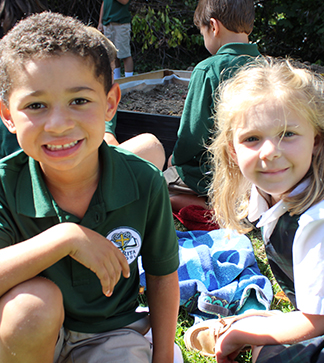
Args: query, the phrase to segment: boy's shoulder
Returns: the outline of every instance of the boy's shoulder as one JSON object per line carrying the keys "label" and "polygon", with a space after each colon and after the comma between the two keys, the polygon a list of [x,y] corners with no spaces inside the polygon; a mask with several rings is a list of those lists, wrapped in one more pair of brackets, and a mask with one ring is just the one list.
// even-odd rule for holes
{"label": "boy's shoulder", "polygon": [[227,43],[220,48],[215,55],[213,55],[203,60],[197,64],[193,71],[203,69],[207,69],[210,67],[214,67],[221,64],[229,59],[245,56],[252,57],[256,57],[260,55],[257,45],[254,43]]}
{"label": "boy's shoulder", "polygon": [[23,150],[20,149],[0,159],[0,177],[3,177],[4,173],[8,172],[9,171],[16,172],[20,172],[22,169],[24,165],[28,164],[28,161],[29,157],[25,154]]}
{"label": "boy's shoulder", "polygon": [[154,165],[148,161],[141,158],[133,153],[122,148],[118,146],[114,146],[110,145],[108,146],[104,144],[101,148],[101,153],[103,160],[106,164],[106,168],[110,174],[115,174],[119,179],[123,178],[127,178],[131,175],[134,176],[140,186],[144,186],[153,182],[160,184],[162,179],[164,182],[164,178],[162,172]]}
{"label": "boy's shoulder", "polygon": [[[132,152],[122,148],[123,147],[111,145],[108,146],[104,144],[104,149],[109,149],[110,151],[109,150],[110,157],[112,157],[114,162],[117,163],[121,161],[122,160],[132,169],[137,169],[135,170],[143,171],[147,170],[148,172],[157,173],[155,172],[160,173],[159,169],[150,162],[138,156]],[[107,153],[104,153],[102,157],[107,158]]]}
{"label": "boy's shoulder", "polygon": [[102,192],[102,196],[106,201],[106,205],[110,208],[116,210],[124,205],[128,205],[134,201],[140,201],[141,208],[145,208],[154,200],[164,200],[165,197],[169,200],[165,179],[161,171],[149,162],[117,146],[112,146],[102,145],[100,148],[100,157],[102,166],[102,170],[100,176],[99,188]]}
{"label": "boy's shoulder", "polygon": [[206,76],[211,78],[216,77],[218,81],[220,76],[224,69],[232,67],[236,65],[241,65],[245,63],[250,59],[252,59],[260,55],[257,45],[254,43],[227,43],[220,48],[215,55],[213,55],[203,60],[197,64],[192,73],[192,77],[193,79],[198,75],[202,73]]}

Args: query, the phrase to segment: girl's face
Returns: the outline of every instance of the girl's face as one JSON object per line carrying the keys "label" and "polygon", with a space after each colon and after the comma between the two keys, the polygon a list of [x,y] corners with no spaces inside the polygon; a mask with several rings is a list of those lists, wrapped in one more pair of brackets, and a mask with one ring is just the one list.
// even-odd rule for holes
{"label": "girl's face", "polygon": [[308,171],[312,161],[312,157],[316,144],[316,136],[314,128],[304,119],[295,113],[291,111],[284,112],[281,106],[273,102],[268,102],[256,106],[247,113],[245,120],[238,124],[234,131],[233,140],[233,149],[232,156],[239,167],[243,175],[251,182],[264,192],[270,195],[274,204],[280,200],[282,194],[286,192],[298,184]]}

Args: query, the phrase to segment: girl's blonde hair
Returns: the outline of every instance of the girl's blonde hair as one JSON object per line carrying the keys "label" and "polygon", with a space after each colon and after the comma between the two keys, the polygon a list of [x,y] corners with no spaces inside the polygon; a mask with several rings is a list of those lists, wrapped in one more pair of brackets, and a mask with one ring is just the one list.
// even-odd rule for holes
{"label": "girl's blonde hair", "polygon": [[215,103],[215,135],[210,146],[211,160],[213,167],[213,177],[210,187],[209,194],[212,206],[215,211],[215,218],[222,227],[235,229],[242,233],[248,232],[253,227],[246,221],[251,185],[249,181],[245,179],[231,155],[233,148],[233,134],[238,124],[249,121],[246,117],[250,109],[267,102],[275,102],[286,110],[294,111],[298,115],[308,121],[314,129],[318,139],[318,146],[312,160],[311,168],[303,179],[309,178],[310,182],[307,188],[300,194],[288,197],[289,191],[281,197],[288,203],[290,215],[300,214],[316,203],[324,199],[324,100],[323,96],[324,80],[321,76],[310,71],[296,66],[292,60],[275,59],[270,57],[260,57],[241,68],[235,76],[222,84],[219,90],[218,99]]}

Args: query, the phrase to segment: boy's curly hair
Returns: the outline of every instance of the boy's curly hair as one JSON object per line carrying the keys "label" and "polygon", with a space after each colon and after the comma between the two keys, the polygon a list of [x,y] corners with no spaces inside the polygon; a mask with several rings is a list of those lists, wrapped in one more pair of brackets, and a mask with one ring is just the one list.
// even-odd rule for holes
{"label": "boy's curly hair", "polygon": [[43,59],[47,57],[59,56],[63,54],[71,54],[83,58],[94,66],[95,77],[104,85],[105,92],[108,93],[112,85],[112,74],[109,57],[107,49],[100,36],[92,32],[87,31],[87,26],[78,20],[61,14],[49,12],[42,13],[33,15],[21,21],[11,30],[7,34],[0,42],[0,92],[2,100],[7,104],[15,74],[24,63],[34,59]]}
{"label": "boy's curly hair", "polygon": [[224,27],[230,31],[237,33],[245,33],[249,35],[252,32],[254,23],[255,15],[254,0],[199,0],[197,7],[194,14],[194,23],[199,29],[203,26],[210,27],[210,19],[213,18],[220,21]]}

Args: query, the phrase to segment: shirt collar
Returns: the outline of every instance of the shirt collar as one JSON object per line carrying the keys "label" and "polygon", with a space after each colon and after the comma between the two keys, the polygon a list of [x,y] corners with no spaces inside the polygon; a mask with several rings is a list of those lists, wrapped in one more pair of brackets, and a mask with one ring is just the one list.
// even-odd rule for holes
{"label": "shirt collar", "polygon": [[[267,242],[269,239],[280,217],[288,211],[288,207],[287,203],[281,200],[273,206],[269,208],[268,204],[264,197],[260,194],[256,186],[254,184],[251,189],[251,193],[249,205],[249,212],[248,217],[249,221],[254,222],[259,219],[259,221],[256,226],[258,228],[263,227],[262,233],[264,241]],[[309,185],[309,181],[305,180],[294,189],[290,194],[290,196],[296,195],[301,192]]]}
{"label": "shirt collar", "polygon": [[246,55],[255,57],[259,55],[260,55],[257,45],[253,43],[228,43],[219,48],[221,49],[217,51],[216,55],[229,54],[240,56]]}
{"label": "shirt collar", "polygon": [[[135,176],[125,157],[113,147],[109,147],[104,141],[99,150],[99,155],[102,167],[102,172],[98,187],[94,195],[97,204],[104,202],[106,211],[112,211],[130,203],[139,198],[139,193],[138,184]],[[28,159],[28,167],[23,169],[19,176],[16,193],[17,209],[17,213],[33,218],[52,217],[58,215],[55,208],[56,204],[46,185],[38,162],[31,158]]]}

